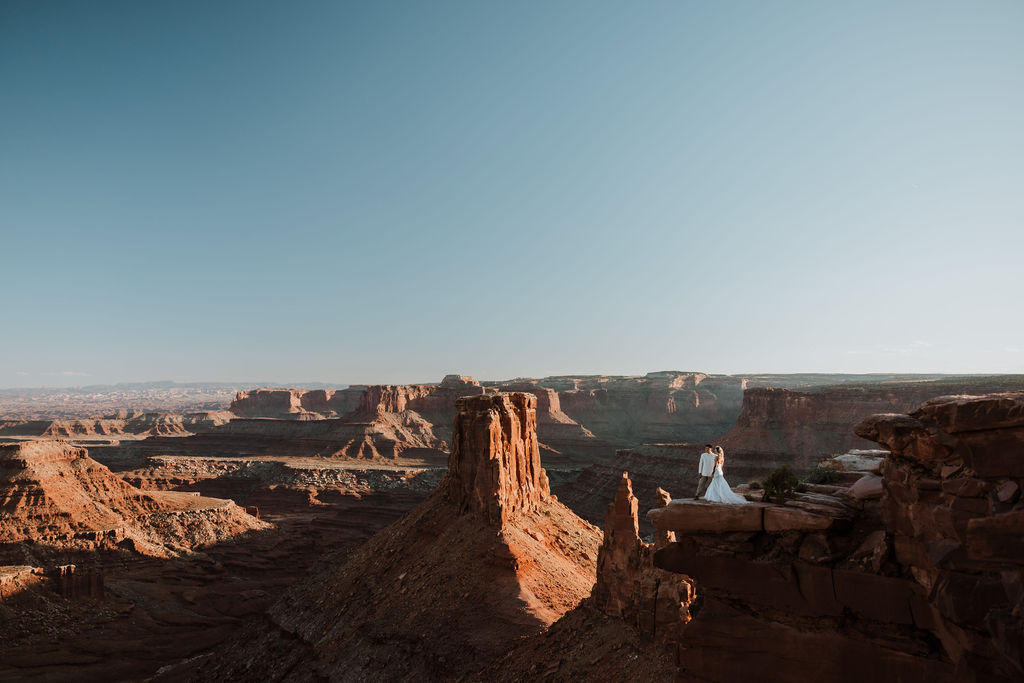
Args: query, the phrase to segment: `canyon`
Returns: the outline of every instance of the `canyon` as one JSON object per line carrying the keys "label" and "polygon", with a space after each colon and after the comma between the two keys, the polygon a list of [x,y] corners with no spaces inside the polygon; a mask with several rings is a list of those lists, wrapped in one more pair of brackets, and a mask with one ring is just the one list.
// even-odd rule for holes
{"label": "canyon", "polygon": [[[817,464],[868,461],[882,479],[901,450],[859,424],[874,413],[908,413],[934,397],[1024,390],[1022,376],[964,377],[723,376],[689,372],[658,372],[636,377],[566,376],[490,382],[452,374],[435,384],[235,390],[233,397],[184,412],[156,412],[125,404],[100,416],[65,408],[61,414],[0,413],[4,513],[0,534],[0,680],[51,680],[73,676],[106,680],[238,678],[277,680],[289,661],[300,671],[318,676],[336,666],[408,676],[494,680],[588,677],[614,671],[626,676],[727,679],[696,661],[693,649],[732,628],[765,628],[782,635],[832,624],[826,621],[792,621],[784,606],[762,605],[700,576],[713,569],[680,556],[733,557],[722,571],[754,576],[746,564],[780,560],[782,576],[802,562],[836,573],[878,564],[882,576],[942,571],[892,554],[935,555],[960,537],[920,540],[912,533],[887,531],[884,553],[876,537],[890,522],[882,498],[857,499],[862,470],[843,471],[836,486],[806,491],[783,512],[760,512],[759,528],[721,532],[722,518],[712,515],[703,529],[665,529],[635,507],[679,508],[666,491],[687,498],[696,486],[695,458],[706,440],[725,445],[729,482],[760,506],[759,491],[741,485],[787,463],[801,473]],[[971,623],[943,618],[941,627],[865,621],[855,638],[895,638],[893,662],[915,651],[937,672],[977,670],[976,658],[1012,650],[1012,639],[986,646],[972,639],[986,616]],[[956,511],[981,509],[966,492],[1008,490],[1015,466],[1003,456],[980,484],[957,484]],[[981,543],[1000,549],[1018,528],[1001,517]],[[964,583],[960,567],[952,575],[935,574],[928,586]],[[934,642],[967,642],[958,660]],[[831,520],[827,529],[787,528],[791,524],[819,524],[822,511]],[[325,640],[330,619],[349,625]],[[876,449],[875,454],[831,457],[852,449]],[[921,656],[919,631],[935,634]],[[445,623],[448,634],[432,634],[429,624]],[[993,627],[1012,634],[1013,619]]]}

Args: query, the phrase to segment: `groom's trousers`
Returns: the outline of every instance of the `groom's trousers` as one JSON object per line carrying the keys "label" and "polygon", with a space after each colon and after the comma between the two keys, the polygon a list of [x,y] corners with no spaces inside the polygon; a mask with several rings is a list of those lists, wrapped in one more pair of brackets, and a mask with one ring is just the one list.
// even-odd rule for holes
{"label": "groom's trousers", "polygon": [[700,498],[706,490],[710,484],[712,480],[712,476],[700,476],[695,496],[695,499]]}

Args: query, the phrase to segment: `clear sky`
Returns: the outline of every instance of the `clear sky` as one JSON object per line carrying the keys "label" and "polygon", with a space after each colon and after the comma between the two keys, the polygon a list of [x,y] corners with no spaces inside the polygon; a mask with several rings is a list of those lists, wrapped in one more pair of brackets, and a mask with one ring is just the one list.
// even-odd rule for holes
{"label": "clear sky", "polygon": [[2,0],[0,21],[0,386],[70,385],[157,379],[364,382],[430,381],[452,371],[488,379],[567,373],[639,373],[667,368],[721,372],[1023,372],[1024,356],[1024,2],[1009,1],[919,2],[597,2],[91,1]]}

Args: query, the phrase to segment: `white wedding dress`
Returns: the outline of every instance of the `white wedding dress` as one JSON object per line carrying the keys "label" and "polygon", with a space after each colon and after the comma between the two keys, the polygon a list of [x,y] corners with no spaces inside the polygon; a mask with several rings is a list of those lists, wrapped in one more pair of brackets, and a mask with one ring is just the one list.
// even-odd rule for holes
{"label": "white wedding dress", "polygon": [[704,499],[710,502],[741,505],[750,503],[745,498],[733,493],[724,476],[722,465],[718,464],[715,468],[712,481],[708,487],[704,495]]}

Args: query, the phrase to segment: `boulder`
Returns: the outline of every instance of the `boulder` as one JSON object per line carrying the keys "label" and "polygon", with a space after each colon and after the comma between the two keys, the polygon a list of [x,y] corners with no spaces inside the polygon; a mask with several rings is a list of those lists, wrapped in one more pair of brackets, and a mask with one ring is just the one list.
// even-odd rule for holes
{"label": "boulder", "polygon": [[1019,497],[1020,489],[1017,483],[1011,480],[1007,480],[1000,484],[996,489],[995,493],[999,502],[1004,503],[1014,503]]}
{"label": "boulder", "polygon": [[854,428],[857,434],[887,447],[890,452],[922,463],[935,463],[942,464],[958,457],[956,440],[941,430],[928,425],[912,416],[903,414],[877,414],[865,418]]}
{"label": "boulder", "polygon": [[868,500],[881,498],[883,494],[883,481],[882,477],[868,474],[856,481],[851,488],[852,495],[859,500]]}
{"label": "boulder", "polygon": [[852,472],[879,473],[886,451],[852,451],[849,453],[833,457],[830,461],[843,471]]}

